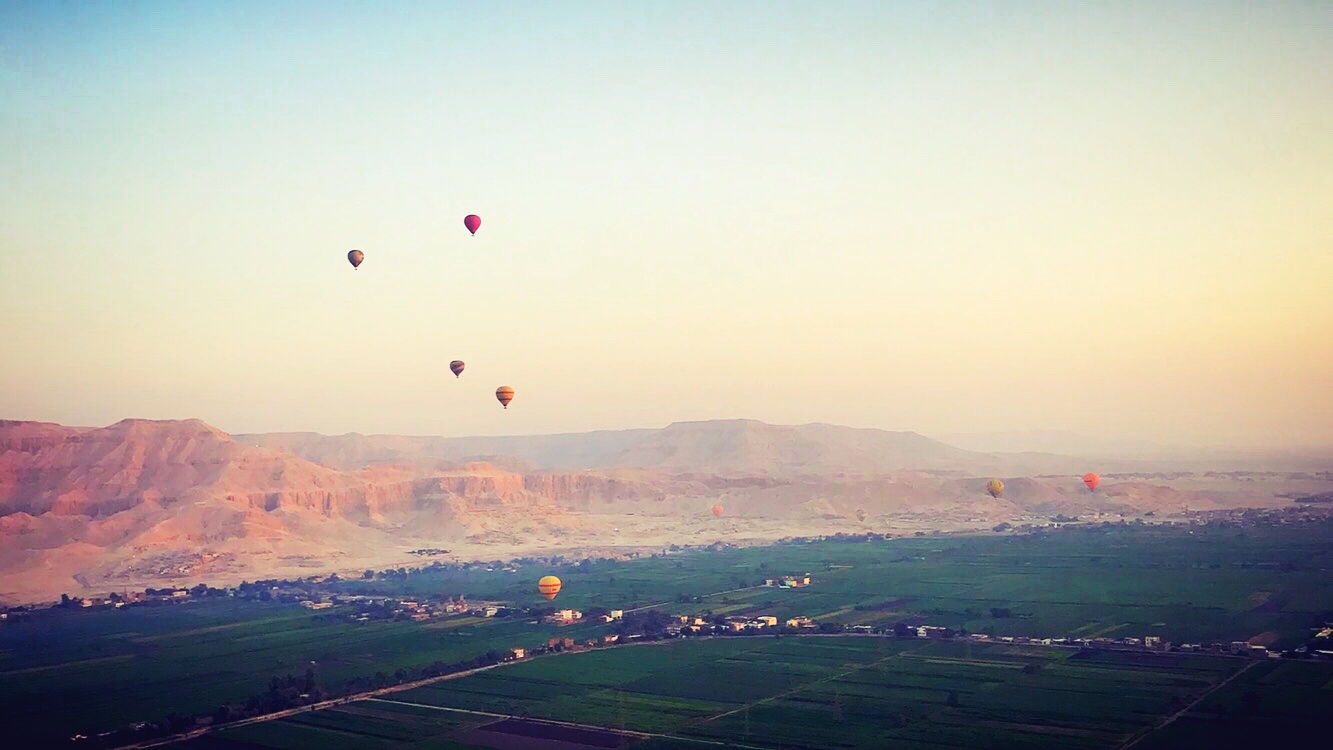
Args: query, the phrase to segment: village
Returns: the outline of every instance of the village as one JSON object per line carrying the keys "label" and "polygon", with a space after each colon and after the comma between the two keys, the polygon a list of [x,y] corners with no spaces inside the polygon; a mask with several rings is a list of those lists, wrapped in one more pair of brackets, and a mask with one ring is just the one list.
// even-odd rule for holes
{"label": "village", "polygon": [[[1174,644],[1157,636],[1098,638],[993,635],[928,624],[847,624],[801,616],[781,618],[771,614],[733,615],[664,614],[658,604],[633,610],[615,609],[591,608],[586,612],[572,608],[514,607],[503,601],[469,601],[463,595],[407,598],[384,595],[350,595],[330,592],[328,585],[341,580],[336,575],[298,580],[272,580],[243,583],[234,587],[216,588],[201,584],[195,586],[116,592],[103,596],[71,598],[65,595],[52,609],[88,609],[178,605],[218,597],[295,604],[313,611],[330,610],[330,615],[362,624],[377,621],[427,621],[461,617],[487,618],[526,617],[534,623],[562,626],[589,624],[609,626],[616,630],[591,639],[553,638],[540,648],[514,647],[504,657],[511,660],[549,652],[600,647],[626,642],[694,637],[763,635],[840,634],[883,636],[1086,649],[1225,654],[1260,659],[1279,659],[1285,654],[1248,641]],[[1333,660],[1333,622],[1314,635],[1314,643],[1329,644],[1327,648],[1304,646],[1285,652],[1289,657]],[[765,578],[761,586],[779,589],[802,589],[813,585],[814,577],[807,573]],[[35,608],[17,607],[0,611],[0,624],[32,613]],[[477,568],[494,572],[494,566],[477,564]],[[504,565],[503,572],[518,572]]]}

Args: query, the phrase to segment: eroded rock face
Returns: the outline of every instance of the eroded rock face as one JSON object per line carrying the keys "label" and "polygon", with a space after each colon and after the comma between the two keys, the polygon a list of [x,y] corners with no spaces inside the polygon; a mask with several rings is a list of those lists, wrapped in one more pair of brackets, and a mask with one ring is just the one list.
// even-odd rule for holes
{"label": "eroded rock face", "polygon": [[[296,435],[234,437],[198,421],[125,420],[101,429],[0,420],[0,599],[21,601],[78,590],[92,581],[141,581],[154,575],[255,577],[270,574],[292,559],[312,568],[400,563],[414,547],[466,546],[470,554],[499,556],[521,549],[713,541],[749,532],[753,539],[873,528],[885,532],[885,517],[916,523],[963,519],[983,527],[1026,514],[1156,511],[1270,504],[1278,490],[1328,491],[1327,480],[1288,485],[1230,482],[1195,474],[1171,478],[1107,473],[1098,493],[1088,493],[1074,471],[1034,477],[989,471],[1004,466],[1002,457],[965,452],[916,435],[815,425],[789,429],[750,422],[689,423],[653,430],[514,438],[467,439]],[[997,500],[982,492],[985,476],[1005,476],[1006,493]],[[727,508],[718,520],[708,510],[718,500]],[[868,515],[878,527],[856,524],[857,515]],[[923,471],[889,469],[916,461]],[[985,473],[968,472],[978,461]]]}

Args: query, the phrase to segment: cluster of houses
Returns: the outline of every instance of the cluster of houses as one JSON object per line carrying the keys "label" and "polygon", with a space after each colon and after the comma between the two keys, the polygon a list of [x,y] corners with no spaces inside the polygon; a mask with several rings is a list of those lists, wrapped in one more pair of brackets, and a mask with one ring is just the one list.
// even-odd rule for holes
{"label": "cluster of houses", "polygon": [[[584,622],[585,616],[582,611],[573,609],[561,609],[543,617],[542,621],[549,624],[568,625]],[[624,616],[624,610],[614,609],[596,617],[596,621],[602,623],[609,623],[622,620]]]}
{"label": "cluster of houses", "polygon": [[313,609],[321,609],[339,605],[357,605],[357,611],[350,617],[356,622],[366,622],[373,619],[388,619],[422,621],[451,616],[467,615],[487,618],[494,617],[504,608],[497,602],[469,602],[462,596],[432,602],[409,599],[397,599],[390,597],[357,595],[353,596],[334,596],[325,601],[302,601],[301,605]]}
{"label": "cluster of houses", "polygon": [[62,606],[85,608],[97,608],[108,607],[119,608],[132,604],[178,602],[188,600],[193,596],[191,590],[186,588],[174,589],[152,589],[145,591],[129,591],[113,593],[106,596],[85,597],[62,600]]}
{"label": "cluster of houses", "polygon": [[[1159,636],[1108,638],[1063,638],[1012,636],[995,636],[979,633],[972,633],[961,637],[974,642],[986,642],[1073,647],[1106,650],[1128,650],[1158,652],[1176,651],[1202,653],[1220,653],[1259,658],[1280,658],[1281,654],[1261,646],[1242,641],[1234,641],[1229,644],[1217,643],[1207,644],[1183,643],[1174,645]],[[954,631],[950,628],[926,625],[917,627],[914,634],[919,638],[954,638]]]}
{"label": "cluster of houses", "polygon": [[542,618],[542,621],[550,624],[565,625],[579,623],[583,621],[584,615],[581,611],[572,609],[562,609]]}
{"label": "cluster of houses", "polygon": [[[700,616],[682,614],[674,616],[674,622],[663,629],[660,637],[670,638],[727,634],[749,634],[766,630],[864,634],[922,638],[963,640],[980,643],[998,643],[1109,650],[1159,652],[1173,651],[1229,654],[1254,658],[1278,659],[1282,655],[1263,646],[1241,641],[1205,644],[1185,643],[1174,645],[1159,636],[1108,638],[1082,638],[1014,636],[995,636],[983,633],[959,633],[951,628],[933,625],[903,626],[848,625],[832,623],[819,624],[810,617],[799,616],[782,619],[774,615],[726,616],[709,619]],[[603,646],[648,637],[637,634],[609,634],[580,643],[568,638],[551,638],[544,649],[513,649],[507,658],[516,659],[549,651],[574,650]],[[583,621],[583,612],[571,609],[558,611],[544,618],[545,623],[568,624]],[[613,610],[599,618],[600,622],[609,623],[623,618],[623,610]],[[1311,651],[1310,656],[1317,658],[1333,657],[1333,652]],[[1319,632],[1318,638],[1333,638],[1333,626]]]}
{"label": "cluster of houses", "polygon": [[764,587],[793,588],[799,588],[812,585],[812,577],[808,572],[803,575],[799,576],[791,575],[780,578],[767,578],[764,582]]}

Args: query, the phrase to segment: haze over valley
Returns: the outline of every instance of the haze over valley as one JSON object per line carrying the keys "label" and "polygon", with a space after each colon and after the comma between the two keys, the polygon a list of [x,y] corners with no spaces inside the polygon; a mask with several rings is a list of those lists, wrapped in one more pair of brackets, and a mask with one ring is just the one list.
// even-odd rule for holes
{"label": "haze over valley", "polygon": [[[1176,518],[1241,507],[1279,507],[1333,490],[1329,458],[1314,452],[1303,464],[1284,452],[1242,461],[1224,456],[1185,470],[1163,472],[1161,461],[1039,453],[987,453],[965,450],[919,434],[822,425],[780,426],[744,420],[673,423],[665,428],[538,436],[457,438],[291,433],[228,435],[198,420],[162,421],[128,419],[101,429],[36,422],[0,421],[0,596],[11,602],[48,600],[59,595],[204,581],[223,585],[260,577],[312,575],[420,563],[413,549],[449,549],[448,561],[507,559],[526,555],[611,556],[660,551],[672,545],[753,544],[787,537],[870,532],[899,535],[953,531],[989,531],[998,523],[1047,525],[1056,517],[1094,519]],[[1102,469],[1103,484],[1091,493],[1077,478],[1091,468]],[[1003,477],[1006,491],[997,499],[984,492],[988,477]],[[719,519],[708,512],[715,502],[726,509]]]}

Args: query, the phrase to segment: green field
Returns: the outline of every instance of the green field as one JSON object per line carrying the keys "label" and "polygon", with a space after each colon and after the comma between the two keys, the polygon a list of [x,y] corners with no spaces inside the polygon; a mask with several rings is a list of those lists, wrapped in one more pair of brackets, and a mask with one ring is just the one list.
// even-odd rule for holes
{"label": "green field", "polygon": [[[159,607],[56,613],[55,617],[0,628],[0,712],[26,716],[27,722],[13,730],[22,741],[37,744],[124,726],[134,721],[157,720],[172,712],[184,715],[209,712],[224,703],[240,701],[264,691],[272,675],[301,675],[314,668],[321,685],[338,686],[355,677],[394,672],[397,668],[468,659],[489,650],[543,644],[557,629],[520,620],[349,623],[314,614],[298,606],[221,600],[201,602]],[[561,636],[579,635],[589,628],[577,626],[558,629]]]}
{"label": "green field", "polygon": [[[552,567],[528,565],[516,572],[432,568],[407,577],[338,583],[343,592],[505,599],[519,606],[542,604],[533,585],[538,574],[555,571],[566,583],[557,602],[563,606],[625,608],[661,603],[666,611],[798,615],[849,623],[926,623],[1004,635],[1095,636],[1160,635],[1174,642],[1232,641],[1260,637],[1274,647],[1299,646],[1318,623],[1333,616],[1333,523],[1292,527],[1214,528],[1125,527],[1063,530],[1038,536],[934,537],[870,541],[832,540]],[[205,712],[263,691],[271,677],[314,670],[320,685],[333,690],[355,678],[474,657],[486,651],[544,642],[553,633],[582,639],[598,628],[533,626],[527,619],[357,623],[288,605],[220,599],[149,608],[50,612],[23,622],[0,624],[0,713],[27,717],[16,731],[28,743],[107,731],[138,721]],[[806,572],[814,575],[814,586],[792,590],[752,587],[764,578]],[[630,706],[623,710],[656,713],[652,705]],[[1010,617],[993,618],[991,608],[1007,608]]]}
{"label": "green field", "polygon": [[[344,582],[346,590],[371,593],[465,591],[474,598],[495,597],[526,604],[539,603],[532,584],[541,573],[556,572],[565,583],[558,603],[574,607],[631,607],[667,601],[672,612],[763,613],[784,617],[802,615],[854,623],[924,622],[1006,635],[1097,636],[1160,635],[1174,642],[1227,641],[1266,634],[1276,646],[1298,645],[1309,635],[1309,628],[1333,611],[1333,522],[1296,527],[1222,528],[1135,527],[1071,528],[1043,535],[940,537],[770,545],[712,553],[688,553],[622,562],[603,561],[554,569],[529,566],[514,574],[439,570],[393,581]],[[816,586],[795,591],[752,587],[765,578],[806,571],[814,574]],[[674,604],[678,598],[742,588],[692,604]],[[990,608],[1009,608],[1013,616],[999,620],[990,618]]]}
{"label": "green field", "polygon": [[1184,747],[1317,747],[1327,743],[1329,717],[1333,716],[1333,664],[1296,661],[1283,661],[1257,664],[1224,688],[1211,695],[1181,718],[1135,747],[1141,750],[1166,750]]}
{"label": "green field", "polygon": [[[1155,726],[1246,666],[1251,669],[1201,705],[1226,705],[1251,682],[1288,682],[1288,676],[1274,673],[1291,668],[1289,691],[1316,689],[1333,678],[1333,664],[1252,662],[1220,656],[1098,653],[1091,658],[1072,650],[850,636],[805,636],[677,641],[547,657],[327,710],[222,732],[184,745],[189,750],[293,750],[312,747],[367,749],[450,747],[449,742],[465,742],[473,729],[506,714],[657,734],[632,746],[644,750],[703,748],[731,743],[760,748],[906,748],[924,750],[987,748],[1116,748]],[[1309,722],[1333,709],[1328,689],[1299,703],[1298,709]],[[1178,723],[1161,732],[1170,741],[1150,747],[1191,747],[1194,728]],[[1271,695],[1273,706],[1288,705],[1288,696]]]}

